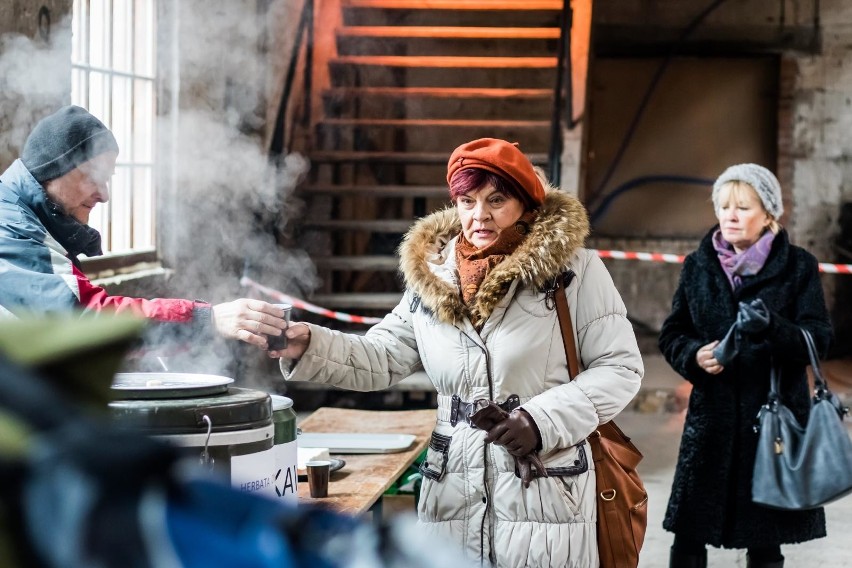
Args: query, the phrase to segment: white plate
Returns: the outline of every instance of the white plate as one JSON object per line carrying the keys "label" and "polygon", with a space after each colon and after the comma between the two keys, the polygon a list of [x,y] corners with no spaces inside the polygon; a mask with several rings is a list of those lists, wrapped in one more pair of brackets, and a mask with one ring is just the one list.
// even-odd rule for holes
{"label": "white plate", "polygon": [[392,453],[407,450],[415,440],[416,436],[409,434],[369,434],[347,433],[315,433],[303,432],[297,436],[297,446],[302,447],[313,447],[328,448],[330,453],[349,454]]}

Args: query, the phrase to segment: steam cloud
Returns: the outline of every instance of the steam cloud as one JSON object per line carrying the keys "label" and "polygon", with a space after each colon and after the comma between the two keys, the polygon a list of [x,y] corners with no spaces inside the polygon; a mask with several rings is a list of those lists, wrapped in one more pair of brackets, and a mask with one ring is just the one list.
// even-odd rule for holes
{"label": "steam cloud", "polygon": [[[175,206],[162,209],[161,225],[168,227],[169,249],[176,251],[174,288],[215,303],[246,295],[238,281],[244,270],[253,278],[269,286],[302,297],[317,287],[314,266],[303,252],[284,249],[275,240],[295,213],[292,190],[308,170],[307,160],[293,153],[276,164],[271,163],[260,138],[268,113],[261,96],[271,64],[260,39],[266,23],[263,17],[245,8],[249,3],[189,3],[177,3],[180,103],[176,113],[178,137],[169,155],[174,173]],[[255,368],[269,362],[254,348],[237,348],[240,368],[233,373],[249,381],[267,374]],[[271,376],[280,383],[280,373],[274,368]],[[271,96],[268,105],[278,106]],[[203,363],[196,358],[193,365]]]}
{"label": "steam cloud", "polygon": [[[293,153],[276,163],[271,163],[262,141],[267,112],[264,91],[271,66],[261,40],[267,22],[244,2],[212,3],[192,1],[173,3],[177,33],[171,34],[179,77],[172,92],[173,101],[160,101],[161,108],[172,115],[157,127],[173,134],[157,152],[160,162],[171,174],[172,189],[160,187],[160,197],[169,196],[166,205],[158,208],[159,243],[168,251],[174,274],[167,286],[173,297],[202,298],[216,304],[249,295],[238,283],[246,267],[252,277],[271,287],[296,295],[305,295],[317,286],[314,265],[303,252],[285,249],[275,241],[295,212],[291,193],[308,168],[307,159]],[[0,75],[4,84],[0,92],[3,111],[0,115],[0,165],[5,169],[17,156],[29,132],[39,119],[70,100],[70,17],[55,25],[51,41],[9,34],[0,37]],[[233,370],[235,354],[239,360],[265,358],[257,349],[230,345],[225,348],[208,345],[193,350],[188,361],[171,360],[172,370],[219,371]],[[162,334],[162,328],[153,327],[148,339]],[[275,9],[280,12],[283,3],[275,1]],[[161,66],[161,73],[171,72],[167,66]],[[149,370],[158,370],[156,360]]]}
{"label": "steam cloud", "polygon": [[0,166],[3,170],[15,160],[29,133],[39,119],[60,106],[70,102],[71,81],[70,70],[70,19],[58,26],[50,41],[41,38],[31,39],[19,34],[12,33],[0,35],[0,106],[0,133]]}

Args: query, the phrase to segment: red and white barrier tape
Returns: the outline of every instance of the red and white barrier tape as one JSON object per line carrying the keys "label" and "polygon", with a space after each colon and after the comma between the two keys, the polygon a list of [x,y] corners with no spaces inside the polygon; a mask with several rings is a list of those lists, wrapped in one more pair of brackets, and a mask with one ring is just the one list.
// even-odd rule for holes
{"label": "red and white barrier tape", "polygon": [[291,304],[295,308],[318,314],[328,318],[347,322],[369,325],[378,324],[383,318],[370,317],[354,315],[327,309],[283,293],[279,291],[262,285],[247,277],[243,276],[240,281],[241,286],[253,288],[283,303]]}
{"label": "red and white barrier tape", "polygon": [[[626,260],[634,260],[669,263],[681,263],[686,259],[684,255],[669,254],[661,253],[637,252],[609,250],[596,250],[599,257],[604,258]],[[852,274],[852,264],[819,263],[819,270],[824,273],[841,274]]]}
{"label": "red and white barrier tape", "polygon": [[634,252],[607,250],[596,250],[599,257],[604,258],[624,260],[634,260],[658,262],[673,263],[681,263],[685,260],[685,255],[681,255],[662,253]]}
{"label": "red and white barrier tape", "polygon": [[836,274],[852,274],[852,264],[841,264],[823,263],[819,263],[819,268],[821,272]]}
{"label": "red and white barrier tape", "polygon": [[[333,319],[353,323],[372,325],[380,322],[382,318],[361,316],[330,310],[293,297],[271,288],[262,285],[245,276],[240,281],[242,286],[251,287],[265,294],[282,302],[291,304],[294,308],[301,309]],[[599,257],[605,259],[632,260],[669,263],[683,263],[685,255],[662,253],[639,252],[610,250],[595,250]],[[852,274],[852,264],[819,263],[819,270],[824,273],[837,274]]]}

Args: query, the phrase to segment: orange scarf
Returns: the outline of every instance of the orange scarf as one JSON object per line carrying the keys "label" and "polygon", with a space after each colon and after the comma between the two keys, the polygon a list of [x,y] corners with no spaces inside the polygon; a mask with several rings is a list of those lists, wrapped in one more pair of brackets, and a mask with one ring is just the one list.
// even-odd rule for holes
{"label": "orange scarf", "polygon": [[535,220],[537,216],[537,211],[528,211],[512,226],[501,231],[497,239],[489,245],[482,249],[478,249],[465,238],[463,232],[459,234],[456,249],[456,258],[459,274],[461,298],[466,305],[470,305],[478,292],[481,285],[488,273],[505,259],[508,255],[512,254],[525,239],[530,230],[530,226]]}

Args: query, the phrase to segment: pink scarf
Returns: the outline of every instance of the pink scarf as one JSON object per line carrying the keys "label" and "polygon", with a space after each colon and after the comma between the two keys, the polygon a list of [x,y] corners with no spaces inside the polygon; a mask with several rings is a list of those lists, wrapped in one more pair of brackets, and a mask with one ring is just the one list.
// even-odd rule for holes
{"label": "pink scarf", "polygon": [[755,243],[741,253],[737,253],[731,244],[723,239],[720,228],[712,235],[712,242],[718,258],[733,290],[737,290],[742,284],[742,277],[757,274],[763,267],[769,255],[775,235],[772,231],[767,230]]}

